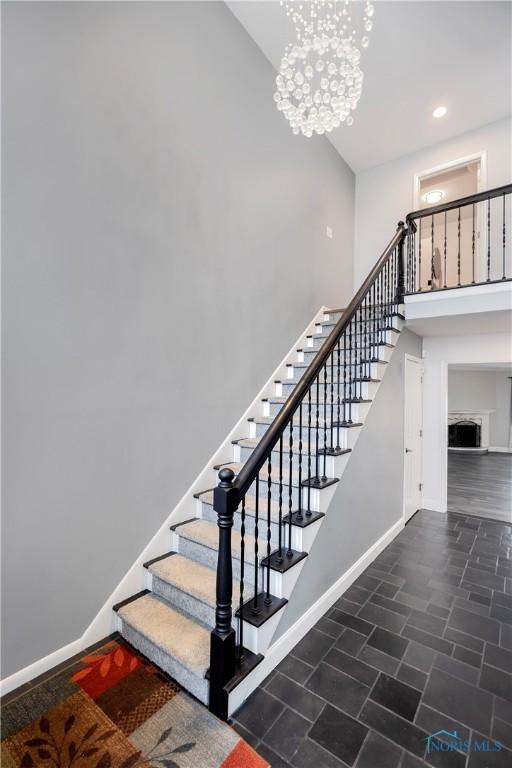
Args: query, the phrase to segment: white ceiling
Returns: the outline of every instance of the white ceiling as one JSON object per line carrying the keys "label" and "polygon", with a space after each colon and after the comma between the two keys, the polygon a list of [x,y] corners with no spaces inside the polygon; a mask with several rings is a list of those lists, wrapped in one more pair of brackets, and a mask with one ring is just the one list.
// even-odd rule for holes
{"label": "white ceiling", "polygon": [[[369,48],[363,51],[361,66],[365,75],[362,95],[351,127],[340,126],[328,138],[355,172],[377,165],[455,136],[511,114],[511,86],[512,2],[445,1],[373,0],[376,7]],[[279,65],[283,50],[293,31],[278,0],[243,0],[226,3],[275,67]],[[437,120],[432,117],[432,110],[441,103],[448,107],[448,115]],[[322,140],[318,137],[308,139],[290,134],[291,140],[302,141]],[[269,100],[273,97],[274,83],[269,79]]]}

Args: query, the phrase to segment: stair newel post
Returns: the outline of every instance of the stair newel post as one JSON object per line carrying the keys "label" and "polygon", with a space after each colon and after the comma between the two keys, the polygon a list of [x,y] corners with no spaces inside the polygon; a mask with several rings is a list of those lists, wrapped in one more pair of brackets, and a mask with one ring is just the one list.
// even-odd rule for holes
{"label": "stair newel post", "polygon": [[405,233],[404,228],[405,226],[403,221],[399,221],[397,228],[402,230],[402,236],[398,243],[398,277],[396,289],[397,294],[397,298],[396,302],[399,307],[403,300],[405,292],[405,256],[404,247]]}
{"label": "stair newel post", "polygon": [[235,674],[236,635],[232,625],[232,569],[231,536],[234,514],[239,504],[238,491],[233,485],[235,474],[230,468],[224,468],[219,471],[219,484],[214,490],[214,508],[218,516],[219,540],[216,582],[216,594],[215,627],[211,634],[209,708],[215,715],[224,720],[228,719],[228,694],[225,687]]}

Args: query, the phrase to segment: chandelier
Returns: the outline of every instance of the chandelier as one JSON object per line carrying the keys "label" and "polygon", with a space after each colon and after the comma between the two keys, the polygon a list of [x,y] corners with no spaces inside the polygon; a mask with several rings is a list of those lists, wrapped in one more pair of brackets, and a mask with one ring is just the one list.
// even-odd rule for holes
{"label": "chandelier", "polygon": [[355,9],[349,0],[312,0],[305,2],[290,0],[279,0],[295,26],[296,40],[286,46],[276,81],[277,88],[274,97],[278,110],[282,112],[289,122],[294,134],[302,133],[306,137],[331,131],[342,123],[349,126],[353,124],[351,112],[356,109],[362,91],[363,73],[359,65],[361,57],[360,48],[367,48],[369,43],[368,34],[373,26],[374,7],[369,0],[365,0],[361,29],[357,32],[354,16]]}

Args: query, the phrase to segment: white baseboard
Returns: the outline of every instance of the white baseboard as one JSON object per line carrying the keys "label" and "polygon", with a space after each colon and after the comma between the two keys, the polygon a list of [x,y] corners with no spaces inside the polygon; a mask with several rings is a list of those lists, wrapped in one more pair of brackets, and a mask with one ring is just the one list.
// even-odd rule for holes
{"label": "white baseboard", "polygon": [[75,655],[85,648],[80,638],[47,655],[6,678],[0,681],[0,695],[2,696],[32,680]]}
{"label": "white baseboard", "polygon": [[111,607],[145,588],[143,563],[162,554],[170,549],[170,526],[196,516],[194,494],[211,486],[211,473],[213,465],[233,461],[232,448],[232,440],[246,436],[248,418],[259,413],[262,398],[273,395],[275,379],[286,379],[286,363],[295,358],[297,348],[305,346],[306,335],[314,333],[316,324],[328,309],[324,306],[319,309],[314,318],[307,326],[275,369],[234,427],[195,479],[171,512],[107,599],[80,638],[36,661],[8,677],[0,681],[0,695],[4,695],[49,670],[90,645],[94,644],[118,629],[117,622]]}
{"label": "white baseboard", "polygon": [[488,452],[493,453],[500,453],[511,454],[512,452],[512,448],[496,446],[489,446],[488,448]]}
{"label": "white baseboard", "polygon": [[326,591],[318,601],[314,604],[266,651],[264,659],[256,668],[233,692],[229,698],[229,711],[230,715],[236,711],[246,699],[317,622],[396,536],[405,527],[401,517]]}

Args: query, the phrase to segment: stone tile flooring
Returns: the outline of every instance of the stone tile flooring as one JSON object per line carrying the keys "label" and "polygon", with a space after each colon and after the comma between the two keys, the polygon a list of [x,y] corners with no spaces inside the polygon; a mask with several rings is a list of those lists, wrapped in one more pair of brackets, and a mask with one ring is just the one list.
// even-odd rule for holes
{"label": "stone tile flooring", "polygon": [[[416,768],[427,765],[442,768],[512,768],[512,525],[455,513],[444,515],[424,510],[417,513],[405,528],[271,674],[236,714],[234,726],[274,768],[342,768]],[[428,736],[441,730],[457,733],[457,742],[470,742],[470,748],[447,749],[454,736],[440,736],[428,743]]]}

